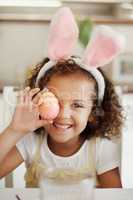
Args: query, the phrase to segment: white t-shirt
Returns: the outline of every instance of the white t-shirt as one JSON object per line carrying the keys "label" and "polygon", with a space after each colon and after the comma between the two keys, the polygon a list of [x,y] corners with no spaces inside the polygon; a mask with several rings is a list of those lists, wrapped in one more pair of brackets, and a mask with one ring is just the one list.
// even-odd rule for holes
{"label": "white t-shirt", "polygon": [[[67,168],[69,167],[74,169],[75,168],[81,168],[86,165],[89,161],[89,156],[88,146],[90,142],[89,140],[86,140],[78,151],[74,154],[70,156],[66,157],[59,156],[54,154],[49,148],[47,142],[47,137],[45,136],[43,142],[41,146],[40,153],[42,162],[44,162],[48,167]],[[120,144],[118,141],[114,141],[106,139],[107,138],[103,138],[99,140],[96,139],[96,170],[98,175],[99,175],[105,172],[120,166]],[[38,136],[34,133],[29,133],[20,140],[16,145],[16,146],[23,158],[27,167],[29,166],[33,159],[37,146],[37,138]]]}

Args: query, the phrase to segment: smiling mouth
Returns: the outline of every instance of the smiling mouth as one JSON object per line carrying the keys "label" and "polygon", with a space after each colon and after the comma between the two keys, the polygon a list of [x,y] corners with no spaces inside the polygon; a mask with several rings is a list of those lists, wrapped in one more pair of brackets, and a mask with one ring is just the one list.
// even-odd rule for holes
{"label": "smiling mouth", "polygon": [[59,129],[66,130],[72,127],[74,125],[67,124],[53,123],[53,125],[54,127]]}

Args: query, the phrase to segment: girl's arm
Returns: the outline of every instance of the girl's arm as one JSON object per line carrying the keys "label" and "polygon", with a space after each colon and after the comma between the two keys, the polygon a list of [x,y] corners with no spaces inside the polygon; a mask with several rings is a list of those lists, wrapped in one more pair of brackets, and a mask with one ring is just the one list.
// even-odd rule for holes
{"label": "girl's arm", "polygon": [[19,140],[24,136],[23,133],[18,132],[13,130],[11,126],[8,126],[0,135],[0,166],[4,165],[3,164],[3,160],[12,149]]}
{"label": "girl's arm", "polygon": [[0,178],[4,177],[5,176],[15,169],[17,167],[24,161],[22,157],[16,147],[13,147],[12,149],[6,156],[3,160],[1,164],[0,165]]}
{"label": "girl's arm", "polygon": [[119,170],[120,169],[116,168],[114,169],[113,169],[102,174],[98,175],[98,178],[100,185],[99,187],[102,188],[122,188],[121,180],[120,177]]}
{"label": "girl's arm", "polygon": [[[30,132],[32,132],[36,129],[45,125],[48,121],[39,119],[39,115],[38,106],[39,94],[36,94],[39,92],[39,88],[31,89],[29,87],[20,92],[20,93],[14,114],[12,120],[10,124],[0,135],[0,165],[3,170],[5,165],[5,160],[7,163],[9,159],[10,162],[12,162],[8,164],[10,165],[12,169],[15,165],[19,164],[23,161],[15,148],[16,143],[23,137]],[[13,164],[14,163],[12,163],[15,157],[15,160],[16,158],[14,166]]]}

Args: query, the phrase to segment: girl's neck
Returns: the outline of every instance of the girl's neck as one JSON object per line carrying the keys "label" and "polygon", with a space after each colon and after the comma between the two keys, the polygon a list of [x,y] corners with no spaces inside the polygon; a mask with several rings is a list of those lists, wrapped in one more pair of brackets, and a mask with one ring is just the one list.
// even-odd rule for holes
{"label": "girl's neck", "polygon": [[75,138],[70,141],[66,143],[59,143],[55,141],[48,135],[48,139],[47,142],[50,149],[53,153],[60,156],[64,156],[65,157],[70,156],[77,152],[81,147],[85,140],[85,138],[81,137],[79,137]]}

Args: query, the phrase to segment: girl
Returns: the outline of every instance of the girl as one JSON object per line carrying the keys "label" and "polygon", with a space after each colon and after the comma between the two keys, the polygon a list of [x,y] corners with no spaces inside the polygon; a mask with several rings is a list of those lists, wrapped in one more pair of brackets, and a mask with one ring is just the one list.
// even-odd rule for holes
{"label": "girl", "polygon": [[[98,67],[106,64],[122,50],[122,39],[119,43],[117,35],[108,28],[102,27],[93,32],[93,36],[88,46],[82,59],[71,56],[72,49],[78,34],[78,29],[71,12],[69,8],[61,8],[51,23],[51,28],[49,37],[48,52],[48,57],[35,67],[31,77],[27,80],[28,87],[22,92],[18,99],[18,103],[12,120],[10,124],[7,128],[0,136],[0,146],[3,150],[0,154],[0,177],[4,176],[10,172],[23,162],[26,162],[27,171],[25,177],[27,187],[37,187],[42,171],[51,168],[56,168],[56,178],[61,178],[63,173],[63,178],[74,177],[86,177],[92,174],[96,179],[96,186],[104,188],[118,187],[122,187],[119,172],[120,158],[119,145],[113,138],[121,134],[122,120],[121,107],[112,84]],[[38,104],[42,90],[47,87],[59,100],[60,110],[56,118],[52,121],[45,120],[39,117]],[[65,32],[69,29],[69,33]]]}

